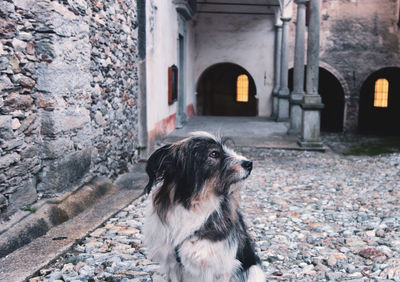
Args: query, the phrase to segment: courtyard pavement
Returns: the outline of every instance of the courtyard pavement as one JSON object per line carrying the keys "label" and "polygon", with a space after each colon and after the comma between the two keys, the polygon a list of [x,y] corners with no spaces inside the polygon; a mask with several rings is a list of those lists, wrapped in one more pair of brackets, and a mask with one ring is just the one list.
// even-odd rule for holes
{"label": "courtyard pavement", "polygon": [[[241,205],[250,233],[254,239],[268,281],[400,281],[400,154],[396,153],[372,157],[364,156],[345,156],[329,151],[325,153],[292,150],[266,149],[251,147],[240,147],[241,153],[254,160],[254,169],[251,175],[243,184],[241,195]],[[142,243],[143,215],[146,197],[142,196],[107,221],[52,264],[43,269],[28,281],[166,281],[158,272],[158,265],[150,261],[146,256],[147,252]]]}
{"label": "courtyard pavement", "polygon": [[236,146],[246,146],[266,148],[297,149],[301,148],[297,144],[297,137],[292,135],[287,134],[289,123],[281,122],[276,122],[264,117],[240,117],[218,116],[193,116],[184,127],[173,131],[164,141],[167,142],[174,142],[186,137],[193,131],[206,131],[220,136],[229,137],[234,140]]}

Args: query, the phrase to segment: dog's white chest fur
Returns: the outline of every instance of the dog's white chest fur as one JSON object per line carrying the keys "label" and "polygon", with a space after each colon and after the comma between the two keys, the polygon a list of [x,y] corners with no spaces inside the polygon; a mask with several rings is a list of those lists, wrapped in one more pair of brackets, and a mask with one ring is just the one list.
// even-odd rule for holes
{"label": "dog's white chest fur", "polygon": [[[226,240],[214,242],[197,238],[194,234],[205,222],[210,215],[219,208],[219,199],[216,197],[210,197],[209,199],[198,204],[199,206],[189,210],[180,205],[174,207],[168,212],[167,219],[167,223],[163,224],[154,209],[150,196],[147,205],[145,225],[144,227],[145,243],[153,260],[160,262],[162,269],[169,277],[173,281],[230,281],[231,275],[234,269],[239,266],[239,262],[234,258],[237,250],[237,245],[231,244]],[[183,268],[179,266],[175,249],[178,245],[180,249],[179,255]]]}

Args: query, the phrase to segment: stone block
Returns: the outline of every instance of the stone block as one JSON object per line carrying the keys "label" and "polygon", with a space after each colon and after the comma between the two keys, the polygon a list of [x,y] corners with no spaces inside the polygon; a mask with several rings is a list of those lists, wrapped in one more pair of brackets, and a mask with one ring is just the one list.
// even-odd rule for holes
{"label": "stone block", "polygon": [[35,124],[34,122],[36,118],[36,114],[31,114],[25,119],[23,121],[20,128],[19,129],[20,132],[25,132],[26,134],[30,134],[33,129],[35,128]]}
{"label": "stone block", "polygon": [[33,8],[36,4],[36,0],[13,0],[15,6],[18,8],[25,10],[29,10]]}
{"label": "stone block", "polygon": [[8,206],[8,201],[6,197],[4,195],[0,194],[0,210],[2,210]]}
{"label": "stone block", "polygon": [[101,112],[100,111],[96,111],[95,115],[95,119],[96,123],[100,126],[104,126],[105,124],[105,120]]}
{"label": "stone block", "polygon": [[90,123],[90,112],[86,108],[80,107],[81,108],[76,108],[74,111],[67,113],[65,117],[61,122],[57,122],[58,125],[60,125],[62,130],[72,130],[74,129],[83,127],[85,125]]}
{"label": "stone block", "polygon": [[28,42],[27,45],[27,54],[32,55],[35,53],[35,47],[34,43],[30,42]]}
{"label": "stone block", "polygon": [[[18,37],[18,39],[25,41],[29,41],[33,39],[33,35],[32,34],[27,32],[21,32],[23,31],[19,32]],[[25,48],[27,47],[26,45]]]}
{"label": "stone block", "polygon": [[21,95],[17,93],[13,92],[7,96],[4,102],[5,106],[9,106],[12,110],[25,110],[29,108],[33,105],[34,100],[33,99],[30,95]]}
{"label": "stone block", "polygon": [[36,173],[37,169],[40,169],[41,165],[41,161],[38,156],[33,158],[27,159],[22,159],[13,167],[12,171],[8,172],[12,174],[11,177],[18,176],[24,176],[26,177],[31,171],[34,175]]}
{"label": "stone block", "polygon": [[66,111],[63,110],[61,111],[43,112],[41,119],[41,135],[54,136],[59,133],[68,131],[78,129],[90,124],[90,111],[87,109],[82,107],[78,107],[74,109],[70,109]]}
{"label": "stone block", "polygon": [[0,77],[0,91],[7,90],[11,89],[15,87],[14,85],[9,78],[5,75],[4,75]]}
{"label": "stone block", "polygon": [[37,83],[36,88],[40,91],[52,93],[64,93],[67,91],[74,91],[84,89],[89,89],[90,85],[90,73],[81,71],[77,66],[66,65],[44,64],[40,64],[37,73]]}
{"label": "stone block", "polygon": [[21,124],[18,118],[13,118],[12,121],[12,129],[14,130],[18,130],[16,129],[20,128]]}
{"label": "stone block", "polygon": [[9,151],[22,146],[24,142],[23,143],[23,139],[16,139],[16,138],[14,139],[5,141],[1,146],[4,150]]}
{"label": "stone block", "polygon": [[12,213],[25,206],[30,205],[37,201],[36,181],[33,179],[31,179],[27,181],[20,184],[17,190],[9,196],[9,204],[7,212]]}
{"label": "stone block", "polygon": [[37,145],[35,144],[30,144],[32,145],[28,145],[24,146],[24,147],[20,154],[23,159],[27,159],[32,158],[39,155],[39,149]]}
{"label": "stone block", "polygon": [[70,139],[66,138],[59,138],[59,139],[48,141],[44,141],[41,150],[42,159],[56,159],[61,157],[67,153],[67,152],[71,152],[74,148],[74,144],[73,143]]}
{"label": "stone block", "polygon": [[0,42],[0,55],[6,55],[9,53],[4,50],[4,45]]}
{"label": "stone block", "polygon": [[35,80],[32,79],[26,76],[22,76],[22,77],[18,79],[17,83],[23,87],[29,88],[30,89],[34,87],[36,83]]}
{"label": "stone block", "polygon": [[8,154],[4,156],[0,157],[0,169],[7,168],[11,165],[19,161],[20,161],[21,158],[20,155],[14,152],[15,153]]}
{"label": "stone block", "polygon": [[52,118],[52,114],[48,112],[43,112],[42,116],[41,114],[40,124],[41,122],[40,129],[40,134],[42,135],[49,136],[53,136],[55,135],[54,122]]}
{"label": "stone block", "polygon": [[91,164],[91,149],[87,149],[81,151],[75,152],[66,156],[65,158],[59,161],[54,161],[44,168],[40,176],[41,181],[38,185],[37,190],[45,195],[52,196],[69,191],[82,180],[85,175],[89,172]]}
{"label": "stone block", "polygon": [[19,73],[21,71],[20,69],[20,65],[19,67],[20,62],[17,56],[16,55],[12,55],[14,56],[11,56],[9,63],[13,72],[15,73]]}
{"label": "stone block", "polygon": [[0,71],[6,70],[8,66],[10,63],[10,62],[7,57],[3,56],[0,56]]}
{"label": "stone block", "polygon": [[15,51],[17,51],[24,52],[26,50],[27,44],[27,43],[19,39],[15,38],[12,41],[12,45]]}
{"label": "stone block", "polygon": [[11,131],[12,129],[12,116],[10,115],[0,115],[0,132],[3,131]]}
{"label": "stone block", "polygon": [[[50,41],[46,40],[40,40],[36,42],[35,47],[35,51],[38,57],[41,61],[47,62],[47,63],[52,61],[56,55],[55,56],[55,51],[53,46]],[[44,65],[48,65],[46,64],[44,63]]]}

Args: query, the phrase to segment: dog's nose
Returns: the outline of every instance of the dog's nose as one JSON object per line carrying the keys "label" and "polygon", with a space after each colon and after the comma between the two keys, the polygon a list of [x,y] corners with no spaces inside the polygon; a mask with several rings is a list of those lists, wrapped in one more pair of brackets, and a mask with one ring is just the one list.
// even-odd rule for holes
{"label": "dog's nose", "polygon": [[250,171],[252,170],[252,167],[253,165],[251,161],[244,160],[246,161],[242,161],[241,166],[247,170]]}

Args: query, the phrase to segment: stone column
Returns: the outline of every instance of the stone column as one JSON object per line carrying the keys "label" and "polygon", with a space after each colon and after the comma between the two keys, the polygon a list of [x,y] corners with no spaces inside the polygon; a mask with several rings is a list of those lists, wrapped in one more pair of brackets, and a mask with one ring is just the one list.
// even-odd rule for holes
{"label": "stone column", "polygon": [[310,0],[294,0],[297,5],[297,16],[296,29],[295,46],[293,80],[293,90],[290,97],[290,127],[288,133],[295,135],[300,134],[301,130],[301,126],[302,112],[300,104],[301,104],[304,94],[304,72],[305,50],[305,30],[306,8],[305,4]]}
{"label": "stone column", "polygon": [[278,96],[279,100],[278,105],[278,113],[276,121],[289,121],[289,96],[290,92],[288,86],[288,30],[289,26],[288,25],[290,18],[281,18],[282,22],[282,43],[281,64],[280,87]]}
{"label": "stone column", "polygon": [[272,102],[272,113],[271,117],[274,119],[277,119],[278,113],[279,108],[278,107],[279,98],[278,98],[280,86],[280,79],[281,65],[282,37],[282,24],[276,24],[275,27],[275,62],[274,83],[274,88],[272,92],[273,99]]}
{"label": "stone column", "polygon": [[303,98],[301,106],[303,111],[302,116],[302,121],[301,136],[298,142],[299,145],[303,147],[318,148],[324,148],[320,138],[320,111],[323,107],[322,101],[318,91],[319,69],[320,36],[320,0],[310,0],[310,13],[308,31],[307,61],[306,76],[306,92]]}

